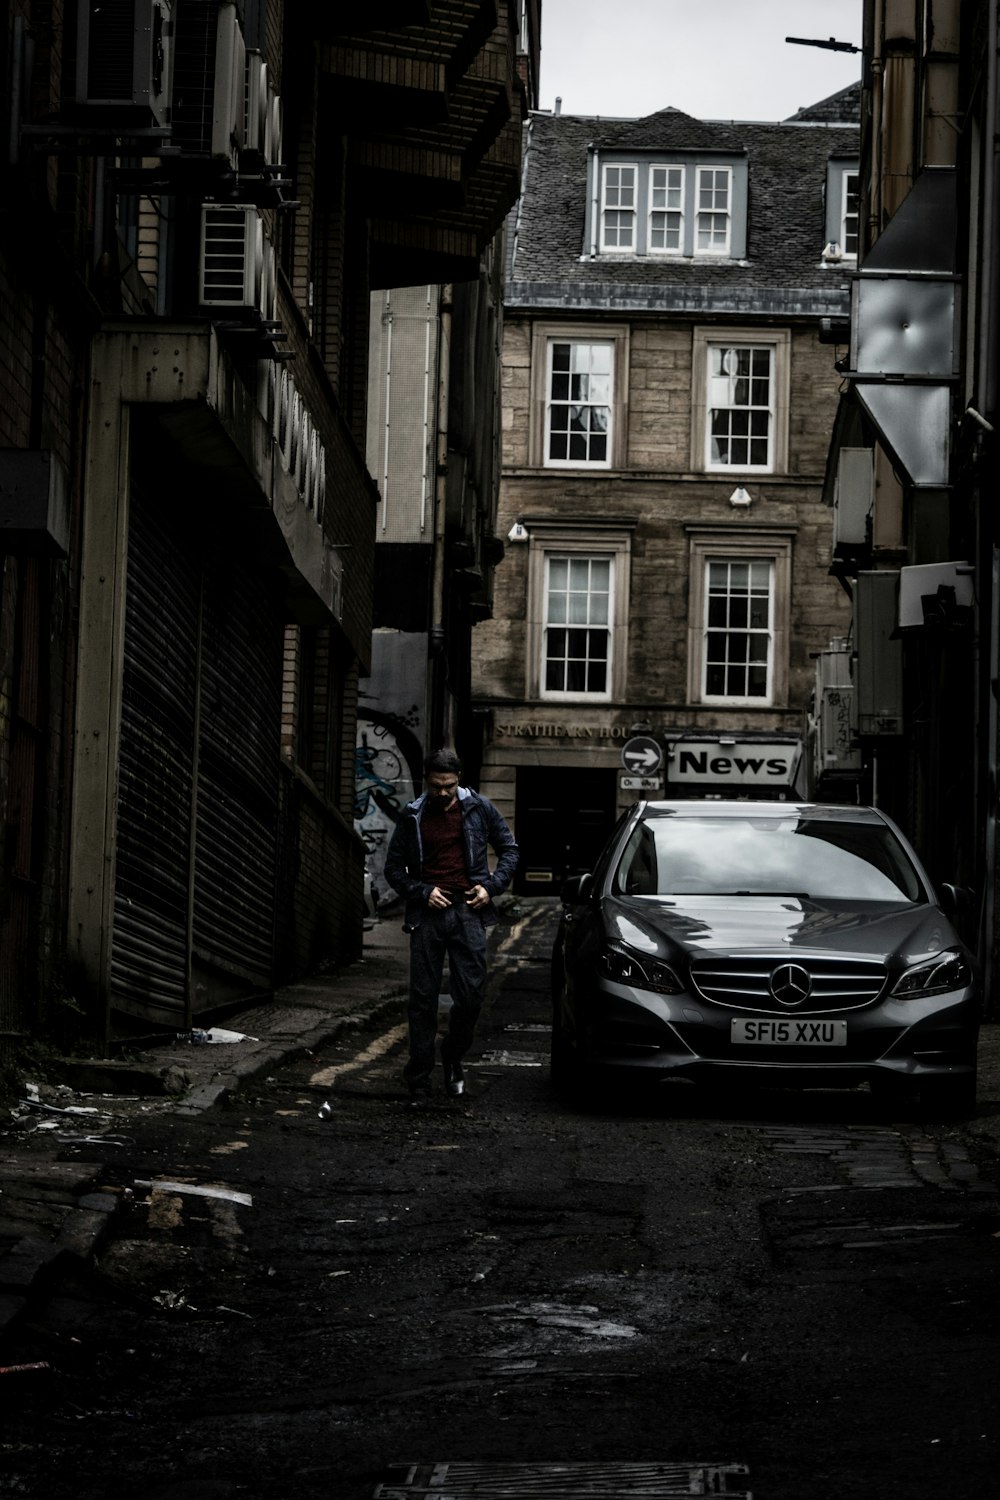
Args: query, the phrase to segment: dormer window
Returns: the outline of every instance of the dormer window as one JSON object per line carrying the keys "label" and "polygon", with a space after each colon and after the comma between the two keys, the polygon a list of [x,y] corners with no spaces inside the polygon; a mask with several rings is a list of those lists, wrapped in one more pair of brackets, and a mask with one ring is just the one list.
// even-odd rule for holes
{"label": "dormer window", "polygon": [[746,255],[747,159],[739,154],[678,152],[668,159],[650,154],[639,160],[596,151],[591,153],[585,255],[596,256],[739,260]]}
{"label": "dormer window", "polygon": [[637,167],[630,164],[608,164],[604,166],[601,217],[601,248],[606,251],[634,253],[635,244]]}
{"label": "dormer window", "polygon": [[833,158],[827,164],[826,202],[823,261],[838,262],[842,260],[856,260],[859,248],[860,230],[860,174],[857,159]]}
{"label": "dormer window", "polygon": [[858,171],[845,170],[842,175],[841,188],[841,215],[842,235],[841,242],[845,256],[857,258],[859,244],[860,178]]}
{"label": "dormer window", "polygon": [[681,165],[654,165],[649,167],[649,184],[648,247],[650,252],[682,253],[684,242],[684,202],[685,168]]}
{"label": "dormer window", "polygon": [[717,168],[698,168],[697,212],[695,244],[697,254],[728,255],[730,240],[732,171],[729,167]]}

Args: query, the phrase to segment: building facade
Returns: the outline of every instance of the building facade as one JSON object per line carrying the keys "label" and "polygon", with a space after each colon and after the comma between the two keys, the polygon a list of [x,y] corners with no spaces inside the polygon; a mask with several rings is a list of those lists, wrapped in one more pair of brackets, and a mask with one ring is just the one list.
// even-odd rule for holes
{"label": "building facade", "polygon": [[365,8],[285,5],[279,0],[80,0],[57,6],[10,0],[1,6],[3,63],[10,86],[0,278],[5,304],[0,496],[0,860],[0,1029],[10,1038],[58,1035],[64,1014],[93,1036],[134,1024],[183,1026],[320,965],[350,961],[361,950],[364,847],[353,825],[358,677],[369,670],[378,490],[365,464],[371,292],[395,285],[474,280],[517,192],[521,131],[515,19],[504,4],[378,0]]}
{"label": "building facade", "polygon": [[703,122],[669,108],[646,119],[613,121],[535,113],[528,127],[522,190],[510,252],[503,344],[503,470],[498,526],[507,554],[497,574],[494,615],[474,635],[474,705],[483,733],[482,786],[514,824],[522,851],[521,890],[555,892],[567,870],[588,866],[622,808],[643,795],[801,795],[813,786],[807,731],[817,654],[847,631],[847,595],[830,573],[831,515],[823,503],[824,469],[839,380],[826,332],[846,315],[857,244],[858,94],[856,88],[780,124]]}
{"label": "building facade", "polygon": [[[447,284],[397,287],[373,294],[369,345],[368,466],[381,491],[376,534],[371,671],[359,683],[355,816],[377,901],[388,904],[397,898],[384,879],[384,858],[399,812],[421,788],[425,753],[445,745],[459,748],[471,780],[478,776],[479,726],[471,711],[471,649],[474,626],[493,612],[494,569],[504,552],[496,531],[500,465],[500,361],[503,308],[504,231],[485,249],[476,276]],[[524,120],[537,99],[541,11],[537,0],[520,0],[516,42],[517,79],[507,102],[512,118]]]}
{"label": "building facade", "polygon": [[996,523],[998,387],[998,168],[995,148],[1000,112],[997,77],[998,30],[995,6],[951,0],[868,1],[864,8],[859,257],[848,320],[842,331],[844,388],[830,452],[827,493],[834,514],[835,567],[852,593],[851,664],[857,714],[855,728],[861,797],[876,801],[903,823],[935,879],[957,883],[975,892],[966,910],[966,937],[979,944],[989,998],[996,965],[997,697],[1000,627],[1000,534]]}

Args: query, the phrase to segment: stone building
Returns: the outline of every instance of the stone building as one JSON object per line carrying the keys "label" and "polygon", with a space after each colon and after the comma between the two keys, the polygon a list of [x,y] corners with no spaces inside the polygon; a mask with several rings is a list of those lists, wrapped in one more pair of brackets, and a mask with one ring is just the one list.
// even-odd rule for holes
{"label": "stone building", "polygon": [[[474,625],[492,613],[494,569],[504,552],[496,533],[500,462],[500,387],[504,238],[501,230],[483,254],[477,276],[442,285],[399,286],[373,294],[370,336],[367,457],[380,492],[376,534],[371,670],[359,683],[355,820],[365,846],[373,892],[380,903],[397,899],[384,880],[384,857],[399,811],[421,788],[425,753],[444,744],[458,747],[474,776],[479,726],[471,714],[471,645]],[[538,98],[540,5],[534,0],[520,0],[516,43],[519,90],[511,92],[511,113],[524,120]]]}
{"label": "stone building", "polygon": [[636,121],[535,113],[528,126],[521,197],[510,248],[503,343],[503,464],[499,524],[507,555],[497,574],[494,616],[474,631],[474,708],[483,727],[481,787],[513,821],[522,850],[521,890],[553,892],[568,869],[588,864],[622,808],[642,795],[800,795],[816,786],[808,728],[817,654],[847,630],[847,596],[831,574],[831,516],[823,501],[824,470],[839,381],[828,339],[846,313],[857,246],[858,94],[856,87],[780,123],[702,122],[670,108]]}
{"label": "stone building", "polygon": [[1000,119],[997,7],[975,0],[875,0],[864,7],[859,255],[848,320],[839,334],[849,352],[843,363],[844,386],[830,451],[827,496],[834,513],[834,566],[853,595],[851,636],[859,792],[901,821],[935,879],[976,892],[961,910],[967,937],[979,947],[989,1005],[997,966],[997,886],[998,684],[1000,657],[1000,527],[997,523],[998,321],[1000,174],[995,147]]}
{"label": "stone building", "polygon": [[364,7],[260,0],[66,0],[2,0],[0,43],[11,105],[4,115],[4,219],[0,234],[0,293],[4,299],[0,479],[0,1030],[9,1038],[58,1035],[65,1014],[98,1036],[132,1024],[182,1026],[361,949],[364,845],[353,827],[357,680],[369,665],[378,490],[365,465],[370,295],[379,288],[474,279],[518,191],[522,122],[515,16],[504,2],[376,0]]}

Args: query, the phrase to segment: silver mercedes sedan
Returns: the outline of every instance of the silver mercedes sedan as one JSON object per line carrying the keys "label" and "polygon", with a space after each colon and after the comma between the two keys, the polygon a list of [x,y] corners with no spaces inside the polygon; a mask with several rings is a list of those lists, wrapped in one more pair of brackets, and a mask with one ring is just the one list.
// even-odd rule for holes
{"label": "silver mercedes sedan", "polygon": [[950,885],[935,893],[913,850],[891,820],[874,808],[761,802],[639,802],[620,822],[593,872],[572,878],[563,888],[563,914],[553,956],[552,1076],[556,1086],[579,1094],[613,1080],[726,1077],[747,1082],[819,1087],[868,1085],[945,1114],[974,1113],[981,998],[974,960],[952,924],[963,894]]}

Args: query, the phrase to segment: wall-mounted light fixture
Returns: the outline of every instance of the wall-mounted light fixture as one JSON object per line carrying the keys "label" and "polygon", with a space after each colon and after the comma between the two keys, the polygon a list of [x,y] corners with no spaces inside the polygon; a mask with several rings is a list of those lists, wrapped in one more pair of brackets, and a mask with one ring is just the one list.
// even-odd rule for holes
{"label": "wall-mounted light fixture", "polygon": [[530,538],[527,530],[520,521],[516,521],[508,533],[507,540],[512,543],[523,543],[528,542]]}
{"label": "wall-mounted light fixture", "polygon": [[750,493],[740,484],[731,494],[729,498],[730,505],[734,507],[749,507],[752,501]]}

